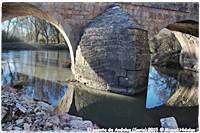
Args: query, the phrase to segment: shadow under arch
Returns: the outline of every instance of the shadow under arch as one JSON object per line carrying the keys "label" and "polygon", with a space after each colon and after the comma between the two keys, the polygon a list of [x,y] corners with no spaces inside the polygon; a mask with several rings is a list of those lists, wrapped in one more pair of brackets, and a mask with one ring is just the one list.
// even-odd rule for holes
{"label": "shadow under arch", "polygon": [[43,20],[45,20],[51,24],[56,27],[63,36],[65,40],[67,43],[70,53],[71,63],[71,69],[73,74],[75,72],[73,70],[74,66],[74,54],[72,46],[70,41],[67,35],[64,30],[63,26],[55,19],[46,12],[43,11],[35,6],[28,3],[19,3],[12,2],[8,3],[2,3],[2,22],[6,21],[7,20],[11,19],[15,17],[22,16],[31,16],[39,18]]}
{"label": "shadow under arch", "polygon": [[162,25],[163,26],[159,28],[154,34],[150,36],[150,40],[156,35],[163,29],[166,28],[173,31],[176,31],[192,35],[192,36],[199,37],[199,23],[197,19],[195,18],[183,18],[183,19],[168,21]]}
{"label": "shadow under arch", "polygon": [[[164,23],[162,27],[159,27],[157,31],[153,34],[149,35],[149,41],[152,41],[155,37],[157,35],[164,29],[166,28],[167,29],[174,32],[173,34],[174,34],[176,38],[179,42],[180,45],[183,50],[179,51],[182,52],[189,52],[188,54],[198,62],[198,50],[194,50],[198,48],[198,46],[195,46],[193,45],[194,48],[191,48],[192,44],[191,46],[187,44],[188,42],[189,43],[189,39],[188,41],[186,44],[184,41],[184,39],[179,35],[183,33],[187,35],[187,34],[193,36],[194,38],[198,38],[199,36],[199,23],[196,17],[192,17],[188,16],[184,18],[180,18],[176,20],[171,20]],[[179,60],[179,61],[183,61],[182,56]],[[197,68],[193,69],[190,70],[192,70],[199,71],[195,69]],[[189,68],[188,68],[186,69],[191,69]],[[193,64],[195,64],[194,62]],[[192,50],[194,51],[191,51]]]}
{"label": "shadow under arch", "polygon": [[198,24],[199,26],[198,22],[191,20],[185,20],[183,21],[179,21],[173,24],[169,24],[166,28],[170,30],[173,30],[178,31],[184,33],[185,33],[198,37],[199,35],[199,28]]}
{"label": "shadow under arch", "polygon": [[[178,110],[183,111],[179,114],[186,115],[183,112],[189,111],[193,112],[184,118],[188,117],[187,119],[192,118],[190,125],[191,124],[193,128],[197,128],[198,126],[198,119],[194,117],[192,119],[194,114],[197,118],[198,116],[198,112],[199,108],[197,102],[196,102],[191,105],[190,106],[192,100],[194,101],[198,101],[198,96],[195,95],[198,88],[198,80],[196,83],[196,80],[192,79],[193,74],[190,74],[191,72],[194,73],[196,72],[181,70],[180,72],[176,73],[172,73],[172,70],[168,70],[164,72],[164,68],[161,72],[160,69],[158,72],[162,74],[167,74],[168,77],[172,77],[176,79],[178,83],[175,83],[176,87],[176,89],[174,93],[167,100],[164,104],[155,108],[151,109],[148,110],[151,110],[146,113],[151,112],[152,114],[149,113],[153,119],[154,116],[156,118],[158,115],[160,119],[162,114],[158,111],[162,110],[166,110],[167,114],[168,114],[167,117],[175,115],[177,115]],[[183,33],[185,33],[192,36],[199,37],[199,21],[194,18],[189,18],[189,15],[187,19],[187,16],[185,19],[183,18],[169,22],[169,21],[162,25],[164,26],[158,30],[154,35],[150,37],[149,41],[153,40],[154,37],[159,34],[159,32],[165,28],[170,30],[173,31],[177,31]],[[164,57],[173,55],[173,54],[181,52],[181,51],[176,50],[178,51],[171,52],[170,54],[163,54],[161,50],[160,54],[161,53],[164,55],[159,55],[162,61]],[[181,121],[183,121],[182,117],[178,115],[177,119],[178,125],[188,127],[186,123],[184,121],[181,125]],[[180,101],[184,102],[183,97],[188,101],[184,106],[180,104],[181,105],[176,104]],[[182,76],[186,79],[190,79],[189,82],[189,86],[186,81],[185,79],[183,83]],[[189,95],[189,93],[193,93],[193,95]],[[189,48],[192,45],[188,45]],[[191,78],[187,78],[185,77],[190,77]],[[180,40],[176,38],[178,41]],[[179,91],[179,95],[177,94]],[[187,49],[187,46],[186,48],[183,49]],[[192,121],[195,120],[196,122]],[[195,45],[198,46],[198,45],[199,44]],[[162,66],[159,67],[162,68]],[[173,36],[176,37],[178,36]],[[181,44],[180,45],[182,48]],[[180,62],[180,57],[179,60]],[[184,92],[186,93],[181,93]]]}

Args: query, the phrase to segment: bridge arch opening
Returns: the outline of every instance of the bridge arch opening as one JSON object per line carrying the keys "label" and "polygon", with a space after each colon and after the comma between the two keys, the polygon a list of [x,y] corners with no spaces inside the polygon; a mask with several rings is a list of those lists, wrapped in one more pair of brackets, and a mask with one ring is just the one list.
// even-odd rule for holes
{"label": "bridge arch opening", "polygon": [[[156,106],[160,106],[164,104],[168,106],[176,106],[180,107],[185,106],[194,106],[198,105],[198,97],[196,94],[198,90],[198,71],[199,49],[199,39],[198,41],[199,31],[198,22],[193,20],[183,20],[171,23],[170,23],[163,28],[151,39],[150,38],[148,43],[150,50],[151,59],[150,61],[151,63],[149,71],[148,85],[146,107],[148,108],[152,108]],[[183,77],[188,77],[190,74],[190,80],[184,80]],[[177,103],[180,101],[184,101],[185,105]],[[194,94],[191,96],[187,95],[189,94]],[[154,100],[150,99],[154,96]],[[182,93],[186,91],[188,93]],[[185,97],[185,99],[182,98]]]}
{"label": "bridge arch opening", "polygon": [[[15,89],[16,84],[20,83],[23,88],[22,91],[28,95],[34,98],[39,99],[55,106],[56,106],[57,102],[62,96],[66,89],[66,85],[61,84],[62,82],[69,81],[73,78],[72,72],[70,68],[70,54],[69,49],[67,45],[64,46],[65,42],[65,39],[60,37],[62,33],[59,33],[60,43],[57,43],[57,40],[54,40],[54,34],[57,38],[56,33],[58,32],[55,27],[46,21],[40,19],[36,17],[24,16],[11,17],[9,21],[4,21],[2,24],[2,72],[2,88],[5,89],[5,86],[14,86],[13,88]],[[39,34],[38,41],[35,41],[35,37],[34,24],[38,25]],[[49,39],[45,38],[45,33],[48,33]],[[6,39],[3,39],[5,34],[6,32]],[[32,38],[30,40],[29,38],[30,33]],[[7,22],[10,23],[9,25],[7,28]],[[40,26],[45,26],[44,29]],[[55,43],[58,44],[60,45],[55,45]]]}
{"label": "bridge arch opening", "polygon": [[71,42],[70,41],[70,40],[65,32],[65,31],[62,25],[55,19],[46,12],[45,12],[38,8],[28,3],[3,3],[2,6],[2,22],[9,20],[15,17],[22,16],[32,16],[46,21],[51,24],[61,33],[65,40],[69,49],[71,61],[71,69],[73,73],[74,63],[74,54]]}
{"label": "bridge arch opening", "polygon": [[177,31],[188,34],[198,37],[199,35],[199,29],[198,22],[193,20],[182,20],[184,21],[179,21],[172,24],[169,24],[166,28],[170,30]]}
{"label": "bridge arch opening", "polygon": [[[158,62],[155,60],[163,60],[163,57],[167,55],[165,54],[168,53],[167,56],[172,56],[168,58],[171,60],[173,60],[173,55],[175,55],[180,54],[180,58],[178,58],[175,60],[179,62],[183,61],[183,56],[190,58],[195,61],[189,62],[192,63],[191,66],[186,66],[185,68],[190,69],[197,71],[198,67],[198,46],[199,26],[198,22],[193,20],[182,20],[180,21],[174,22],[169,24],[161,29],[153,38],[149,39],[150,54],[151,53],[152,55],[152,52],[157,53],[160,59],[153,59],[152,57],[153,64],[156,64],[161,63],[163,62]],[[196,68],[188,68],[190,67],[194,67],[194,64]],[[184,68],[184,66],[180,66],[182,67]],[[183,65],[185,64],[180,64]]]}

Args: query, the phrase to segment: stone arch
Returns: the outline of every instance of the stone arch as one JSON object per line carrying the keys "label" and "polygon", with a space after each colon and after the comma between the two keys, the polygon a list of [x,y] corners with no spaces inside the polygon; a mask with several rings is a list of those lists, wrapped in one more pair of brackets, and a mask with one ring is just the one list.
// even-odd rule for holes
{"label": "stone arch", "polygon": [[[63,36],[68,46],[70,52],[71,64],[72,64],[71,67],[73,73],[74,71],[74,54],[73,47],[68,36],[65,31],[63,27],[58,21],[48,14],[48,12],[43,11],[35,6],[31,4],[27,3],[3,3],[2,8],[2,21],[8,20],[15,17],[22,16],[32,16],[37,17],[41,19],[45,20],[57,28]],[[67,25],[65,25],[65,27],[70,27]]]}
{"label": "stone arch", "polygon": [[179,21],[173,24],[169,24],[167,27],[168,29],[178,31],[185,33],[190,34],[197,37],[199,36],[198,22],[191,20],[185,20],[183,21]]}
{"label": "stone arch", "polygon": [[[178,107],[187,106],[189,102],[193,100],[193,104],[190,104],[189,106],[196,106],[198,103],[198,95],[197,97],[196,93],[198,90],[198,84],[197,86],[198,78],[198,73],[196,73],[200,70],[198,68],[199,52],[199,44],[198,40],[199,34],[199,28],[198,19],[193,18],[189,16],[184,18],[170,21],[166,22],[158,32],[156,32],[154,36],[159,35],[158,39],[154,42],[154,43],[159,45],[156,46],[163,48],[158,48],[158,51],[156,52],[158,56],[154,59],[155,55],[152,59],[152,64],[154,64],[155,59],[159,60],[155,64],[159,66],[162,68],[162,66],[166,67],[167,66],[174,68],[176,64],[178,64],[178,68],[179,70],[181,66],[184,69],[192,70],[193,71],[189,71],[181,70],[177,75],[173,76],[177,81],[176,85],[177,84],[175,92],[169,98],[166,102],[167,107],[168,106],[176,106]],[[184,105],[177,105],[178,101],[184,101],[184,99],[187,99],[187,103],[186,101]],[[173,49],[169,50],[165,47],[162,46],[166,46],[170,44],[173,45]],[[189,86],[188,83],[182,78],[188,79],[189,74],[191,76],[190,79]],[[160,73],[165,74],[167,74],[162,71],[158,71]],[[187,92],[185,93],[181,93],[181,91]],[[160,65],[163,63],[164,61],[164,65]],[[170,63],[173,64],[169,66]],[[191,93],[192,95],[187,95]],[[162,30],[163,30],[165,31],[163,33]],[[162,33],[160,33],[161,30]],[[163,40],[168,40],[166,41]]]}
{"label": "stone arch", "polygon": [[187,17],[180,18],[173,20],[174,19],[170,20],[169,20],[162,24],[161,28],[160,26],[159,28],[154,34],[150,35],[149,39],[150,38],[151,39],[163,29],[166,28],[170,30],[177,31],[185,33],[198,37],[199,35],[199,27],[198,18],[194,17],[186,16]]}
{"label": "stone arch", "polygon": [[[159,55],[161,57],[156,57],[158,61],[157,63],[159,64],[159,60],[163,62],[164,61],[163,57],[171,55],[169,56],[173,57],[169,59],[172,60],[172,58],[176,60],[175,62],[179,62],[178,65],[180,65],[182,68],[191,70],[196,71],[198,71],[198,69],[199,51],[198,53],[199,45],[198,39],[199,35],[199,24],[197,19],[189,16],[183,18],[167,22],[168,23],[163,24],[163,26],[157,33],[156,31],[154,36],[156,36],[162,30],[165,28],[170,30],[172,31],[168,31],[173,35],[173,37],[178,43],[179,44],[173,47],[179,47],[179,49],[176,53],[176,51],[167,52],[168,54],[165,53],[165,54],[161,52],[163,54]],[[152,40],[154,38],[152,37],[148,40]],[[153,57],[153,63],[155,61]]]}

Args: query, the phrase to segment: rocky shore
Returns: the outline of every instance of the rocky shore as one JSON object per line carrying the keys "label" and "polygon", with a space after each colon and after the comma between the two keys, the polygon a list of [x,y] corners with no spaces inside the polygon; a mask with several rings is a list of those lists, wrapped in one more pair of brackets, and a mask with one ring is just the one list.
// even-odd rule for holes
{"label": "rocky shore", "polygon": [[80,117],[70,115],[66,113],[58,114],[54,112],[54,108],[49,104],[41,101],[35,101],[30,97],[20,92],[16,93],[11,92],[7,91],[2,91],[1,95],[2,105],[1,111],[2,130],[5,131],[15,130],[16,131],[24,131],[22,130],[29,131],[87,131],[88,128],[93,129],[98,127],[90,121],[88,120],[84,120]]}

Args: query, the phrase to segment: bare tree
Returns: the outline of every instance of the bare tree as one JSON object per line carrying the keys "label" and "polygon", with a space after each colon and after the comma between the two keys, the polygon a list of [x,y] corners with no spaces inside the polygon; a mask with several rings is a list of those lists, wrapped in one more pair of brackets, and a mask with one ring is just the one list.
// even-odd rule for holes
{"label": "bare tree", "polygon": [[60,35],[59,37],[60,33],[59,30],[56,28],[55,28],[57,40],[58,45],[60,42]]}
{"label": "bare tree", "polygon": [[39,22],[41,26],[41,32],[42,30],[41,34],[46,38],[46,44],[49,44],[49,30],[50,24],[48,23],[44,20],[39,20]]}
{"label": "bare tree", "polygon": [[34,26],[35,42],[38,42],[39,40],[39,35],[41,31],[40,27],[41,29],[41,26],[39,22],[40,21],[39,18],[36,18],[32,17],[32,19],[30,19],[32,23]]}
{"label": "bare tree", "polygon": [[6,28],[6,38],[5,36],[6,39],[4,40],[8,40],[9,33],[11,21],[13,20],[8,20],[8,24]]}
{"label": "bare tree", "polygon": [[18,17],[7,21],[4,25],[4,29],[2,33],[4,34],[4,39],[2,40],[8,40],[8,38],[16,37],[26,42],[37,42],[41,41],[44,43],[46,42],[47,44],[52,43],[61,43],[65,42],[65,41],[63,37],[60,33],[58,29],[47,22],[38,18],[30,16],[25,16],[27,17]]}

